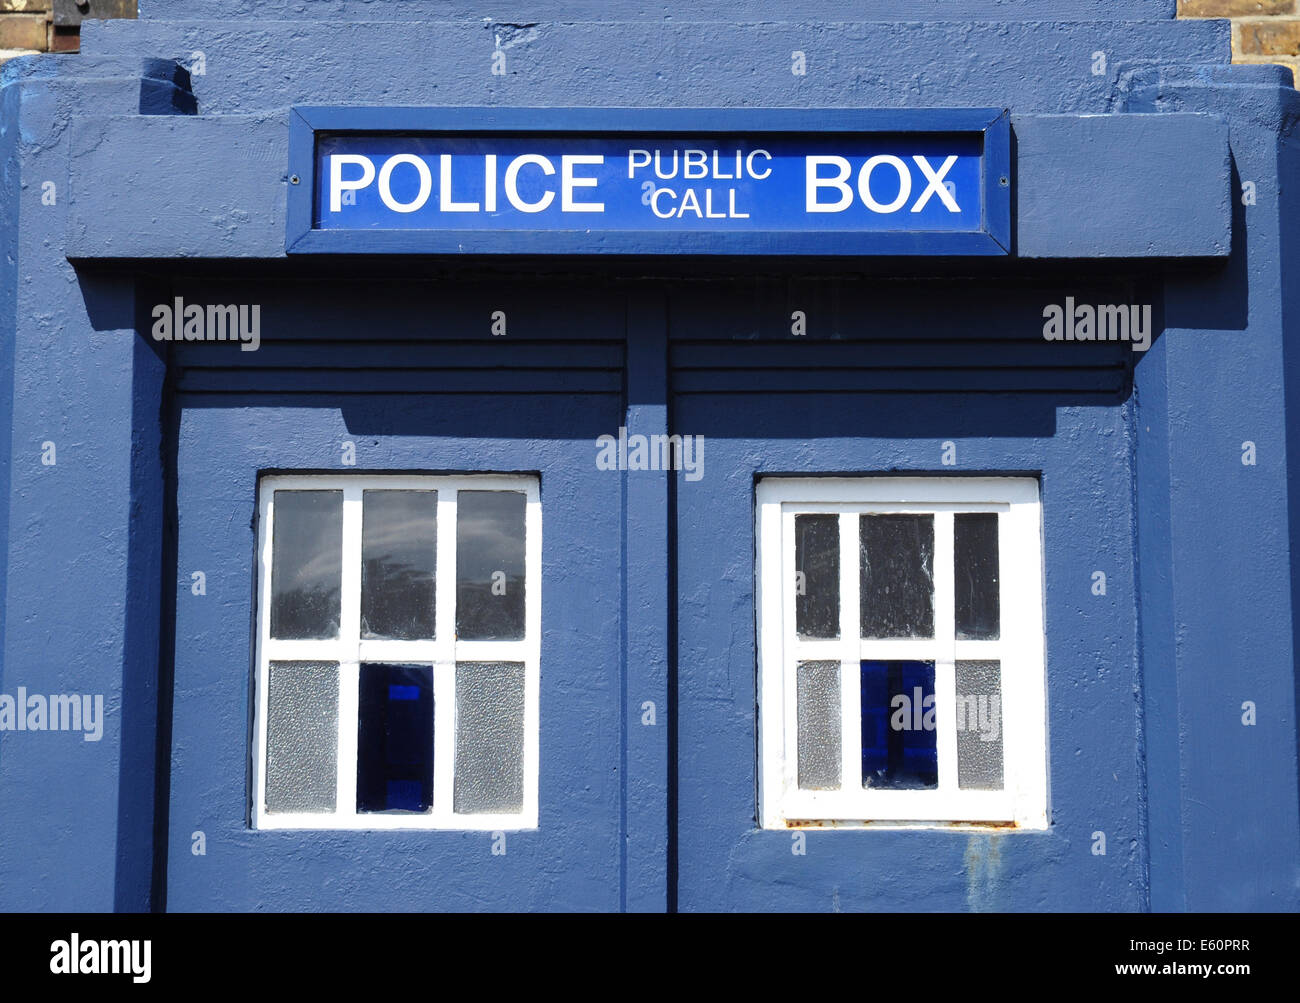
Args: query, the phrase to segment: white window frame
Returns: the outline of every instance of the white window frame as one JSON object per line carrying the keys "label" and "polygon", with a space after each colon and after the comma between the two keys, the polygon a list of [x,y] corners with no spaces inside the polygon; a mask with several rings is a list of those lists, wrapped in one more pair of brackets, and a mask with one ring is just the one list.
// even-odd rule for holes
{"label": "white window frame", "polygon": [[[505,831],[538,828],[541,550],[540,484],[537,476],[490,474],[436,475],[356,474],[266,475],[259,482],[258,596],[252,784],[253,829],[412,829]],[[428,813],[357,813],[356,802],[360,664],[376,662],[432,666],[434,713],[433,805]],[[363,494],[365,490],[437,490],[437,544],[435,578],[435,638],[431,640],[376,640],[360,638]],[[265,810],[267,679],[270,661],[337,661],[339,683],[336,812],[273,813]],[[338,639],[294,640],[270,638],[271,570],[275,492],[279,490],[339,490],[343,491],[341,613]],[[456,713],[456,662],[523,662],[525,669],[522,809],[519,813],[456,814],[453,810]],[[462,641],[455,637],[457,496],[459,491],[512,491],[525,493],[525,639],[513,641]]]}
{"label": "white window frame", "polygon": [[[757,483],[756,501],[759,734],[759,818],[762,829],[814,826],[913,828],[990,826],[1045,830],[1048,823],[1048,775],[1041,509],[1037,479],[1030,477],[881,477],[766,477]],[[863,658],[934,661],[939,788],[930,790],[867,789],[861,783],[860,663]],[[860,638],[859,517],[862,513],[933,514],[935,522],[933,639],[864,640]],[[958,790],[955,691],[955,661],[995,659],[1001,663],[1001,683],[1004,790]],[[957,512],[999,512],[1000,639],[958,641],[954,636],[953,516]],[[797,774],[796,664],[811,660],[841,662],[841,784],[839,790],[800,790]],[[795,629],[795,515],[839,513],[840,569],[840,639],[800,640]]]}

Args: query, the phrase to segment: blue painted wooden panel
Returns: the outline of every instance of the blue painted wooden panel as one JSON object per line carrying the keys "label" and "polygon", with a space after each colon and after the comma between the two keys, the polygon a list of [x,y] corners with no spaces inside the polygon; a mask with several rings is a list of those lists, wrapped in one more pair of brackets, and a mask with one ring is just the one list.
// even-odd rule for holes
{"label": "blue painted wooden panel", "polygon": [[[287,118],[281,114],[202,117],[153,116],[78,120],[73,127],[72,203],[67,232],[69,257],[278,257],[284,255],[286,225],[292,242],[310,223],[311,132],[296,111]],[[1012,118],[1017,147],[1010,169],[1017,209],[1008,238],[1005,198],[989,228],[1016,255],[1029,258],[1222,257],[1229,252],[1230,193],[1226,125],[1220,117],[1204,114],[1017,115]],[[778,113],[726,108],[709,111],[641,113],[638,120],[676,128],[693,121],[697,128],[851,128],[873,120],[916,129],[930,118],[907,111],[819,110]],[[513,249],[604,253],[612,249],[663,253],[662,240],[575,234],[517,241]],[[476,120],[471,109],[443,110],[434,118],[415,109],[350,109],[347,122],[374,129],[382,123],[465,128]],[[376,233],[352,242],[353,251],[499,251],[511,246],[502,235],[436,247],[407,233],[384,245]],[[630,111],[571,110],[546,117],[552,128],[601,129],[630,118]],[[481,127],[530,121],[541,112],[512,110],[479,117]],[[734,234],[711,247],[682,245],[684,250],[750,252]],[[314,235],[318,249],[347,249],[343,234]],[[283,177],[292,152],[301,183],[294,187]],[[1000,201],[995,175],[985,194],[991,207]],[[99,212],[99,199],[112,200],[117,212]],[[210,149],[230,150],[231,159],[209,157]],[[131,222],[146,214],[155,223],[143,228]],[[124,155],[122,149],[151,151],[148,157]],[[289,120],[303,136],[291,144]],[[1176,174],[1178,186],[1164,183]]]}
{"label": "blue painted wooden panel", "polygon": [[[173,351],[173,378],[178,389],[186,393],[382,394],[540,394],[583,395],[622,394],[623,383],[625,304],[618,296],[585,294],[578,310],[572,290],[532,281],[443,283],[379,281],[334,283],[332,296],[322,296],[319,285],[301,280],[243,281],[190,279],[175,283],[162,299],[190,304],[252,303],[260,307],[260,344],[256,351],[241,351],[224,342],[176,342]],[[496,313],[504,315],[505,335],[492,334]],[[509,421],[497,420],[492,427],[506,429]]]}
{"label": "blue painted wooden panel", "polygon": [[[167,889],[170,910],[617,910],[623,906],[622,666],[624,638],[621,549],[624,513],[622,477],[596,468],[595,438],[623,424],[622,354],[596,344],[619,379],[603,392],[591,382],[580,396],[557,393],[559,367],[510,369],[510,339],[493,339],[483,323],[478,336],[440,344],[445,362],[459,361],[476,377],[474,392],[449,393],[425,376],[401,395],[386,390],[389,381],[412,373],[398,368],[357,369],[372,351],[368,342],[330,339],[298,345],[301,358],[316,365],[297,372],[278,355],[259,368],[253,352],[231,370],[220,366],[239,350],[233,345],[181,346],[175,355],[182,387],[176,398],[178,554]],[[257,474],[268,469],[332,471],[532,471],[540,474],[543,512],[540,792],[540,829],[508,834],[505,856],[492,856],[490,832],[255,832],[246,826]],[[288,285],[279,298],[269,286],[263,298],[272,316],[291,316],[295,299],[313,290]],[[541,350],[583,352],[560,328],[552,330],[555,347],[535,339],[520,342],[526,356]],[[446,290],[414,290],[402,307],[413,312],[450,299]],[[600,330],[605,306],[595,297],[589,309],[570,312],[585,331]],[[212,286],[179,283],[173,291],[196,302],[218,291]],[[310,314],[297,320],[296,333],[341,325]],[[207,596],[192,596],[189,584],[194,569],[207,573]],[[341,466],[343,441],[356,443],[356,467]],[[191,836],[206,834],[206,856],[191,855]],[[322,374],[333,375],[339,392],[323,392]],[[604,335],[622,338],[622,314]],[[188,392],[186,384],[204,385],[205,393]],[[497,350],[495,367],[481,353]],[[327,314],[332,302],[315,291]]]}
{"label": "blue painted wooden panel", "polygon": [[[1230,25],[1227,21],[1162,19],[1137,21],[1081,19],[1074,3],[1065,20],[1042,14],[1028,20],[924,21],[900,13],[901,0],[890,14],[840,11],[827,21],[735,17],[692,22],[679,13],[638,29],[616,19],[505,24],[485,21],[480,11],[467,20],[333,22],[303,18],[294,5],[292,33],[255,18],[206,22],[149,20],[86,22],[81,36],[84,53],[190,56],[198,48],[206,54],[205,74],[193,78],[195,95],[204,115],[264,113],[294,105],[536,106],[811,108],[1011,107],[1015,113],[1107,113],[1122,105],[1116,94],[1133,70],[1154,64],[1226,63],[1230,58]],[[807,56],[807,75],[792,74],[792,53],[798,49]],[[506,60],[504,76],[491,73],[498,42]],[[394,61],[393,53],[420,53],[419,63]],[[1095,52],[1107,54],[1103,72],[1093,73]],[[1036,8],[1042,0],[1023,0],[1021,11]],[[1092,0],[1100,13],[1111,0]],[[945,56],[937,73],[936,52]]]}
{"label": "blue painted wooden panel", "polygon": [[[955,366],[947,375],[946,394],[901,393],[882,380],[879,393],[843,392],[837,361],[788,336],[761,342],[774,366],[804,367],[802,394],[790,393],[790,380],[774,388],[740,386],[753,372],[727,381],[727,392],[698,383],[692,371],[673,372],[672,431],[706,437],[704,476],[692,484],[679,475],[676,483],[678,676],[677,893],[681,910],[1139,910],[1147,897],[1139,714],[1132,695],[1139,684],[1130,454],[1132,407],[1112,386],[1100,394],[1081,387],[1034,395],[1038,373],[1015,365],[1016,341],[983,343],[988,364],[1004,366],[996,388]],[[913,473],[1023,473],[1040,475],[1044,520],[1051,830],[1043,832],[807,830],[805,856],[793,855],[791,831],[759,831],[756,821],[754,482],[764,474]],[[742,304],[728,310],[697,295],[673,302],[677,351],[694,350],[701,327],[726,332],[749,313]],[[978,316],[984,331],[1008,332],[1023,322],[1023,303],[1041,290],[1003,290],[1008,305]],[[899,302],[893,331],[925,331],[932,297],[916,297],[913,325]],[[921,337],[910,346],[912,367],[946,349]],[[1091,574],[1100,568],[1109,576],[1106,597],[1090,594]],[[1094,831],[1106,832],[1110,851],[1102,858],[1090,852]],[[944,440],[956,443],[957,466],[940,463]],[[1101,346],[1073,345],[1082,359]],[[734,342],[738,354],[761,343]]]}
{"label": "blue painted wooden panel", "polygon": [[[798,393],[814,395],[834,391],[882,391],[1096,393],[1117,402],[1131,382],[1132,367],[1141,356],[1130,342],[1049,342],[1043,338],[1044,310],[1073,296],[1080,304],[1153,304],[1149,283],[1139,275],[1131,279],[1071,278],[1030,282],[989,279],[982,282],[930,280],[870,281],[768,278],[681,288],[674,301],[674,326],[670,352],[676,393]],[[1159,314],[1152,310],[1151,335],[1158,333]],[[796,314],[800,319],[802,335],[793,334]]]}
{"label": "blue painted wooden panel", "polygon": [[1025,258],[1139,258],[1151,256],[1153,248],[1178,246],[1182,257],[1227,257],[1231,241],[1231,213],[1233,197],[1227,123],[1218,115],[1165,113],[1092,116],[1025,116],[1015,120],[1019,244],[1015,252]]}
{"label": "blue painted wooden panel", "polygon": [[[1232,122],[1234,243],[1228,266],[1208,278],[1172,275],[1165,289],[1166,336],[1137,374],[1141,577],[1153,910],[1296,911],[1300,908],[1300,819],[1295,800],[1300,774],[1296,695],[1297,585],[1300,581],[1297,455],[1300,380],[1295,351],[1297,300],[1296,185],[1300,164],[1294,133],[1278,125],[1296,120],[1300,98],[1278,66],[1150,70],[1134,94],[1137,108],[1220,114]],[[1247,181],[1263,198],[1245,198]]]}
{"label": "blue painted wooden panel", "polygon": [[0,72],[0,94],[4,251],[0,266],[0,398],[6,472],[0,542],[6,564],[0,644],[0,693],[98,695],[106,709],[98,742],[74,733],[0,732],[0,911],[135,911],[149,908],[152,847],[153,760],[161,507],[158,406],[164,373],[158,358],[134,337],[133,279],[129,276],[75,278],[51,233],[61,229],[66,200],[42,205],[44,181],[66,177],[67,133],[52,124],[72,103],[87,101],[107,113],[136,113],[142,90],[140,61],[87,60],[93,82],[56,79],[67,60],[11,60]]}

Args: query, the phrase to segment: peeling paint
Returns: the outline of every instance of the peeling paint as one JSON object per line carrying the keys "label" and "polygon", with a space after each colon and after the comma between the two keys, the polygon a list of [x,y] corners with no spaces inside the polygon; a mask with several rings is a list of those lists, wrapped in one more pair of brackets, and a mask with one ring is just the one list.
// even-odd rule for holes
{"label": "peeling paint", "polygon": [[487,26],[493,31],[495,48],[504,50],[520,45],[524,45],[535,40],[540,36],[536,23],[522,24],[488,21]]}

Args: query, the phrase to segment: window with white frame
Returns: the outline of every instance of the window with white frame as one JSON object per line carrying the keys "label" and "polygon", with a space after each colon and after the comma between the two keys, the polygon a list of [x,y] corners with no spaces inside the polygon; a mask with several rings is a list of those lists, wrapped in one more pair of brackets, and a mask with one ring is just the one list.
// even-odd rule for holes
{"label": "window with white frame", "polygon": [[508,475],[357,475],[268,475],[259,482],[259,570],[252,811],[254,828],[344,828],[517,829],[537,826],[541,523],[539,484],[535,477]]}
{"label": "window with white frame", "polygon": [[882,477],[765,478],[757,486],[759,677],[759,819],[764,829],[812,825],[1006,825],[1036,830],[1047,826],[1047,774],[1040,502],[1036,479],[1016,477]]}

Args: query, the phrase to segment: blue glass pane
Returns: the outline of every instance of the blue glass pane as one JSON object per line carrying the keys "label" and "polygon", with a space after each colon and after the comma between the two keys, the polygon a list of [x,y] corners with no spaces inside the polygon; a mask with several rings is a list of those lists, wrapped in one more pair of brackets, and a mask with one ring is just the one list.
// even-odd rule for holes
{"label": "blue glass pane", "polygon": [[360,669],[357,781],[357,812],[413,811],[424,812],[431,808],[433,780],[433,705],[432,672],[431,667],[376,664],[363,664]]}
{"label": "blue glass pane", "polygon": [[422,811],[428,808],[428,800],[424,795],[423,786],[419,781],[403,780],[388,780],[386,788],[387,810],[399,810]]}
{"label": "blue glass pane", "polygon": [[932,662],[862,660],[861,665],[862,763],[863,787],[875,789],[924,789],[937,787],[938,778],[934,702],[934,666]]}

